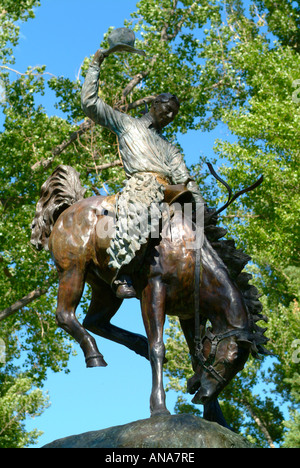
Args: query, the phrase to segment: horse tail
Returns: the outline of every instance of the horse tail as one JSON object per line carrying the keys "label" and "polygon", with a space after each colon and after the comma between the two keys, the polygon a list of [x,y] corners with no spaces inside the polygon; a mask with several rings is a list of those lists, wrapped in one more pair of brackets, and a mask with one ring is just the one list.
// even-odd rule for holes
{"label": "horse tail", "polygon": [[37,250],[48,249],[49,238],[55,223],[61,213],[70,206],[83,199],[86,190],[82,186],[79,178],[79,174],[75,169],[70,166],[63,165],[59,165],[52,174],[42,186],[39,200],[36,207],[36,213],[31,228],[32,229],[31,242]]}
{"label": "horse tail", "polygon": [[237,249],[233,239],[222,239],[227,232],[224,228],[217,226],[218,218],[207,214],[207,223],[205,222],[205,235],[213,248],[226,266],[230,277],[235,283],[239,289],[243,297],[247,310],[250,321],[252,334],[250,352],[255,358],[259,358],[259,354],[266,355],[272,355],[272,352],[268,351],[264,346],[269,340],[264,334],[268,328],[258,326],[256,322],[261,321],[267,322],[268,319],[262,312],[263,307],[259,299],[261,295],[255,286],[250,283],[252,275],[244,271],[244,267],[251,261],[251,257],[245,253],[242,249]]}

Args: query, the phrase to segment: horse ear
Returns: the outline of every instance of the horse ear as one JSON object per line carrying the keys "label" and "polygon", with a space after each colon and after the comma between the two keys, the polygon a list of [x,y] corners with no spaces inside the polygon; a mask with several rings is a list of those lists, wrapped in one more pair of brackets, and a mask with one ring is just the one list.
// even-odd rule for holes
{"label": "horse ear", "polygon": [[241,337],[237,339],[238,346],[239,345],[243,348],[249,350],[249,351],[252,355],[255,358],[261,360],[261,358],[259,354],[259,351],[257,347],[255,342],[252,342],[250,341],[246,338]]}
{"label": "horse ear", "polygon": [[242,347],[248,349],[252,346],[253,343],[247,339],[242,337],[237,339],[237,343]]}

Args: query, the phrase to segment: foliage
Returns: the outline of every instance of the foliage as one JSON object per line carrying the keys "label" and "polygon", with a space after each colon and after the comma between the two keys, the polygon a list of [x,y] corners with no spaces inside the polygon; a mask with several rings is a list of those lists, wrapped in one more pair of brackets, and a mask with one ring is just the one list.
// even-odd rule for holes
{"label": "foliage", "polygon": [[[283,446],[289,448],[299,448],[300,442],[300,412],[294,409],[290,409],[290,415],[291,417],[289,421],[285,421],[284,423],[287,429],[289,430],[285,438]],[[300,400],[300,374],[295,372],[293,376],[289,379],[286,379],[291,386],[293,395],[298,404]]]}
{"label": "foliage", "polygon": [[[57,164],[63,163],[71,165],[81,173],[81,181],[88,188],[87,196],[102,191],[118,191],[125,174],[116,164],[103,170],[104,165],[120,161],[115,137],[111,133],[87,122],[80,124],[84,117],[80,107],[80,93],[82,81],[59,77],[49,79],[45,66],[29,67],[25,73],[17,72],[16,80],[9,67],[14,63],[13,48],[18,43],[19,27],[15,22],[34,17],[34,8],[40,3],[34,0],[11,2],[6,0],[1,11],[1,51],[0,62],[1,104],[5,119],[3,131],[0,135],[1,176],[0,264],[1,317],[3,325],[0,333],[1,343],[5,343],[5,363],[0,364],[1,376],[11,375],[11,386],[17,385],[20,372],[34,384],[42,387],[48,367],[55,371],[67,370],[68,357],[71,351],[71,343],[64,333],[55,327],[56,276],[48,254],[44,252],[37,253],[30,244],[30,228],[41,186]],[[164,31],[164,27],[156,14],[157,2],[140,3],[137,18],[143,13],[153,23],[143,31],[143,48],[149,53],[149,59],[144,62],[140,57],[127,55],[110,57],[103,66],[103,79],[100,91],[105,101],[136,116],[145,108],[141,98],[151,101],[155,95],[176,85],[173,90],[184,102],[185,91],[193,78],[194,53],[198,44],[194,41],[189,45],[188,36],[181,36],[187,47],[180,64],[176,55],[181,45],[171,47],[182,27],[191,25],[190,12],[200,7],[186,0],[180,10],[174,9],[181,24],[172,24],[172,30]],[[66,118],[49,117],[45,109],[39,104],[39,96],[52,91],[56,95],[57,107],[65,113]],[[14,420],[15,443],[25,443],[26,436],[20,412],[15,414],[8,412]],[[192,123],[193,112],[187,108],[174,130],[180,127],[185,131]],[[26,390],[24,396],[30,408],[30,395],[35,393]],[[86,59],[81,71],[83,79],[90,59]],[[145,23],[139,19],[134,26],[136,30],[142,28]],[[210,8],[202,11],[203,21],[208,18]],[[21,306],[29,296],[38,297],[35,302],[27,301],[25,305]],[[186,105],[190,106],[191,94],[187,94]],[[86,296],[83,300],[83,309],[87,306]],[[101,47],[108,47],[105,39]],[[179,87],[178,83],[185,83],[185,87]],[[165,7],[170,2],[162,2]],[[161,30],[161,38],[156,34]],[[9,443],[7,434],[5,443]],[[28,414],[35,413],[28,409]],[[171,17],[168,11],[166,18]]]}
{"label": "foliage", "polygon": [[[295,1],[256,0],[247,12],[241,0],[140,0],[127,26],[134,28],[138,38],[136,46],[146,51],[148,58],[125,54],[111,56],[104,62],[99,92],[106,102],[134,116],[142,115],[146,101],[149,105],[155,95],[167,91],[177,94],[181,102],[180,115],[165,133],[168,138],[176,138],[176,132],[186,133],[190,129],[211,130],[220,122],[224,122],[236,137],[235,143],[217,141],[215,151],[220,161],[226,161],[219,171],[236,190],[250,184],[262,172],[266,178],[263,186],[234,205],[222,220],[230,232],[254,259],[251,267],[256,285],[262,289],[266,314],[270,317],[269,329],[270,345],[278,357],[268,362],[269,370],[252,361],[224,395],[223,408],[225,415],[237,430],[244,430],[252,440],[265,447],[280,442],[283,436],[283,417],[274,401],[257,395],[256,384],[262,380],[274,382],[273,393],[293,406],[293,417],[285,426],[287,430],[286,444],[298,444],[295,428],[299,420],[296,411],[299,392],[296,363],[292,361],[294,340],[299,336],[298,275],[296,211],[299,207],[297,160],[299,156],[299,7]],[[119,155],[115,137],[108,131],[85,121],[80,106],[80,91],[90,58],[84,61],[78,79],[48,76],[45,66],[29,67],[25,73],[12,74],[10,67],[14,62],[13,49],[18,43],[20,22],[34,17],[34,9],[41,3],[36,0],[2,0],[0,11],[0,100],[5,120],[0,137],[1,166],[0,171],[0,263],[1,321],[0,338],[5,344],[5,362],[0,363],[0,446],[27,446],[38,434],[27,434],[22,422],[27,415],[35,416],[46,406],[47,400],[40,390],[46,378],[46,369],[65,372],[72,347],[68,337],[55,325],[56,275],[48,253],[35,251],[30,244],[30,228],[41,185],[59,163],[69,164],[79,171],[88,195],[118,191],[122,186],[124,173],[119,166]],[[185,379],[191,372],[184,341],[172,320],[169,332],[167,373],[170,386],[180,393],[176,410],[197,412],[183,397]],[[209,203],[213,205],[224,198],[223,188],[208,178],[200,163],[193,171]],[[52,93],[57,107],[66,117],[48,116],[38,98],[45,93]],[[30,296],[39,299],[21,306],[19,301]],[[100,46],[107,48],[107,34]],[[86,295],[83,299],[83,311],[88,303]]]}
{"label": "foliage", "polygon": [[19,376],[15,379],[5,378],[3,382],[1,378],[0,397],[0,444],[1,448],[22,448],[30,445],[36,441],[40,434],[37,430],[26,432],[22,423],[29,414],[32,417],[39,416],[43,410],[47,407],[47,400],[39,389],[34,389],[32,382],[29,378]]}
{"label": "foliage", "polygon": [[2,0],[0,8],[0,61],[4,64],[14,62],[12,47],[17,45],[18,41],[20,28],[17,22],[20,21],[26,21],[30,18],[34,18],[34,7],[39,6],[41,1],[37,0]]}
{"label": "foliage", "polygon": [[[236,137],[236,142],[216,141],[215,152],[223,162],[218,171],[235,191],[249,185],[264,173],[264,183],[259,189],[244,197],[229,208],[222,220],[230,234],[252,257],[253,263],[247,268],[254,276],[254,282],[264,294],[263,300],[265,312],[269,318],[268,331],[270,346],[278,358],[267,361],[269,368],[264,370],[258,365],[254,381],[251,361],[246,368],[222,394],[223,409],[229,423],[245,433],[260,446],[271,446],[283,440],[283,416],[273,400],[254,395],[254,386],[260,381],[266,385],[273,384],[273,395],[296,406],[299,402],[296,397],[298,390],[291,377],[297,374],[297,364],[292,360],[293,344],[299,335],[299,259],[298,255],[299,233],[297,222],[299,207],[299,123],[300,113],[298,93],[300,56],[299,51],[298,6],[284,1],[278,9],[278,2],[254,2],[247,13],[241,1],[226,1],[222,24],[214,21],[200,47],[200,56],[206,59],[202,72],[202,80],[212,76],[212,69],[216,70],[216,101],[219,113],[213,111],[211,119],[220,118]],[[178,371],[173,369],[171,360],[167,370],[171,375],[171,386],[176,389],[179,377]],[[285,423],[285,428],[297,427],[298,415],[294,410],[294,423]],[[234,416],[228,412],[228,404],[235,406]],[[224,188],[220,187],[220,201],[225,198]],[[271,40],[269,31],[277,35],[277,39]],[[188,374],[186,370],[180,370],[180,378]],[[175,344],[169,344],[171,354]],[[172,331],[171,336],[176,338],[176,332]]]}

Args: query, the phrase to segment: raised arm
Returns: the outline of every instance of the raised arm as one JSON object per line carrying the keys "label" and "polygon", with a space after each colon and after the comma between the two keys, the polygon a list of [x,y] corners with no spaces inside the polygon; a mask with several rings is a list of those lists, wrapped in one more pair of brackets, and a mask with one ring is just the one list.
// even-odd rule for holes
{"label": "raised arm", "polygon": [[114,109],[102,101],[98,95],[99,85],[100,67],[104,60],[108,55],[108,51],[99,49],[96,53],[90,65],[82,88],[81,97],[81,102],[82,108],[86,115],[96,123],[108,128],[117,134],[121,133],[124,128],[125,121],[129,117]]}

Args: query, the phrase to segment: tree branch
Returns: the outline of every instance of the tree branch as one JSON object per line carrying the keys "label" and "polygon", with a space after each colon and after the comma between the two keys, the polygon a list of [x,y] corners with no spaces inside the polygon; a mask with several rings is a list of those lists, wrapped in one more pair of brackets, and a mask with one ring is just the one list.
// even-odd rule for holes
{"label": "tree branch", "polygon": [[255,414],[249,402],[247,401],[243,398],[242,400],[244,404],[248,410],[251,416],[258,426],[261,431],[264,435],[270,447],[271,448],[275,448],[274,442],[273,441],[268,431],[266,426],[262,420]]}
{"label": "tree branch", "polygon": [[[194,2],[189,9],[184,12],[182,17],[180,21],[178,22],[174,32],[173,34],[168,34],[167,31],[170,26],[168,23],[165,23],[163,28],[161,32],[161,40],[167,42],[165,41],[170,41],[176,38],[176,37],[180,31],[184,23],[189,16],[192,12],[194,8],[197,4],[199,2]],[[173,2],[173,9],[172,9],[170,17],[174,15],[177,8],[177,1]]]}
{"label": "tree branch", "polygon": [[30,76],[30,75],[34,76],[38,76],[47,75],[53,77],[55,77],[55,75],[49,72],[44,71],[42,72],[33,72],[39,67],[34,67],[30,70],[29,71],[24,73],[20,72],[19,71],[4,65],[0,65],[0,68],[3,69],[10,71],[17,74],[17,75],[24,76]]}
{"label": "tree branch", "polygon": [[35,171],[41,167],[45,169],[47,169],[53,162],[54,158],[60,154],[70,145],[79,138],[82,134],[86,132],[95,125],[93,121],[89,119],[85,120],[80,126],[78,131],[72,133],[70,136],[69,140],[64,141],[64,142],[56,147],[52,150],[52,157],[48,158],[49,159],[39,161],[32,166],[31,168],[34,172]]}
{"label": "tree branch", "polygon": [[208,91],[214,89],[215,89],[220,86],[224,84],[223,83],[226,81],[223,79],[220,80],[220,81],[211,86],[204,88],[204,91]]}
{"label": "tree branch", "polygon": [[132,103],[128,104],[122,105],[119,109],[124,112],[134,109],[141,106],[145,104],[145,103],[148,104],[152,103],[156,96],[152,95],[144,98],[142,98]]}
{"label": "tree branch", "polygon": [[124,89],[122,93],[122,97],[124,98],[141,82],[149,73],[149,71],[143,71],[134,76],[134,77],[127,85]]}
{"label": "tree branch", "polygon": [[[139,104],[135,106],[133,104],[125,105],[124,103],[126,102],[126,98],[141,81],[148,76],[152,69],[158,57],[157,55],[153,56],[148,69],[137,74],[133,77],[133,78],[127,85],[124,89],[122,93],[122,98],[114,107],[126,112],[127,111],[136,107],[141,104]],[[141,99],[139,102],[141,103]]]}
{"label": "tree branch", "polygon": [[249,218],[258,218],[262,217],[259,215],[243,214],[235,213],[237,214],[227,215],[223,215],[222,218],[229,218],[227,219],[236,218],[242,219]]}
{"label": "tree branch", "polygon": [[119,166],[123,166],[122,162],[118,160],[110,163],[107,163],[100,165],[92,167],[87,168],[87,172],[90,173],[94,171],[94,170],[98,170],[100,171],[113,167]]}
{"label": "tree branch", "polygon": [[[7,266],[4,266],[4,270],[3,268],[4,273],[7,278],[13,278],[13,276],[10,272]],[[4,260],[2,256],[0,254],[0,263],[4,263]],[[1,201],[2,203],[2,200]]]}
{"label": "tree branch", "polygon": [[0,321],[4,320],[5,319],[30,303],[45,294],[46,294],[50,287],[50,286],[43,288],[39,288],[33,291],[28,294],[11,306],[1,311],[0,312]]}

